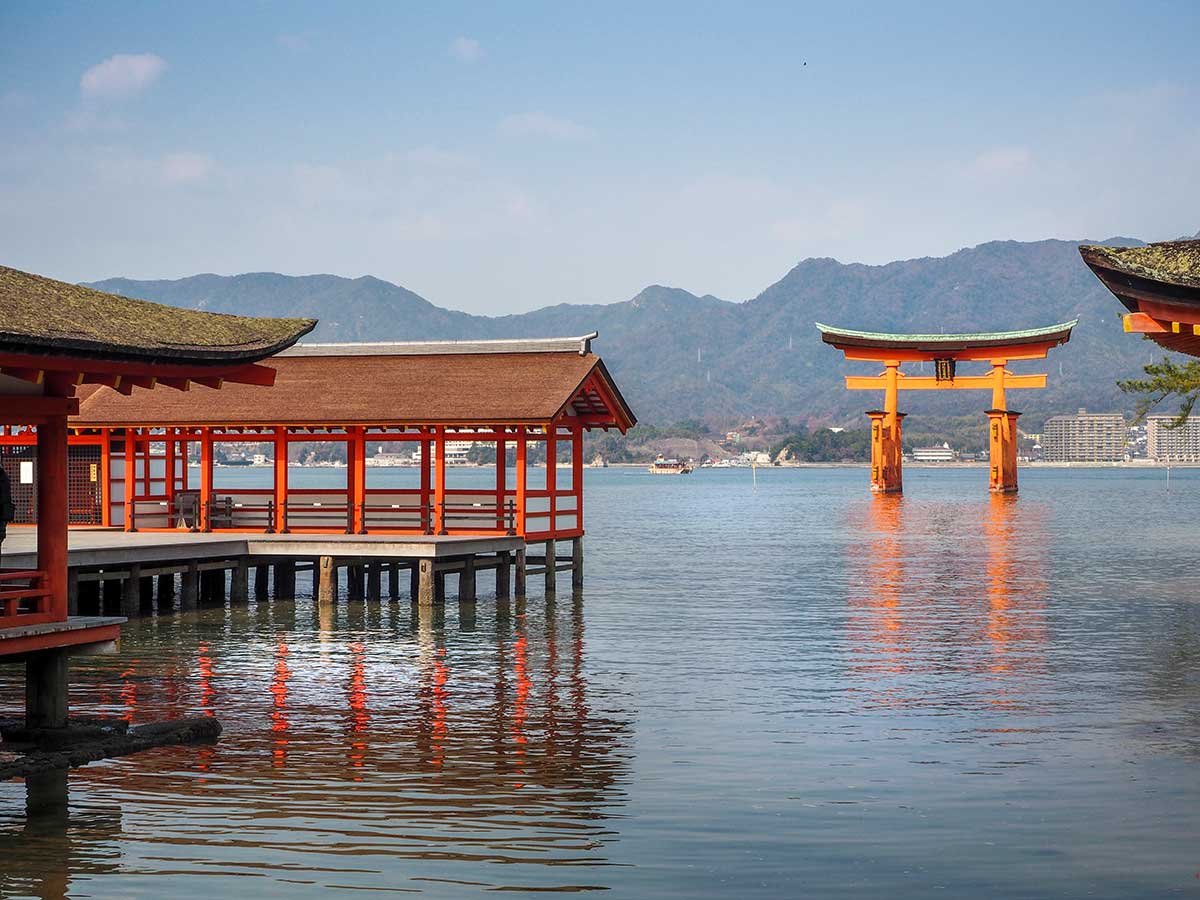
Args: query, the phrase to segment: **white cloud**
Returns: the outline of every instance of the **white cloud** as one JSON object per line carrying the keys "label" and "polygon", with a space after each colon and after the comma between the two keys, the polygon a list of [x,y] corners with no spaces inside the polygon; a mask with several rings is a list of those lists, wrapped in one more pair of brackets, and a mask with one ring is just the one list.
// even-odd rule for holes
{"label": "white cloud", "polygon": [[306,51],[310,48],[310,43],[307,36],[300,34],[283,34],[278,36],[277,40],[279,44],[288,49],[295,52],[301,52]]}
{"label": "white cloud", "polygon": [[973,159],[967,169],[972,174],[984,176],[1001,176],[1017,174],[1028,170],[1032,161],[1032,156],[1029,150],[1023,147],[1000,147],[983,152]]}
{"label": "white cloud", "polygon": [[205,178],[215,170],[215,162],[210,156],[194,153],[176,153],[167,155],[162,161],[161,171],[163,179],[169,184],[177,184],[197,181]]}
{"label": "white cloud", "polygon": [[484,53],[479,41],[468,37],[460,36],[451,41],[448,52],[455,58],[464,62],[474,62],[482,58]]}
{"label": "white cloud", "polygon": [[403,155],[404,160],[415,165],[436,169],[460,169],[472,167],[475,163],[472,158],[464,154],[445,150],[432,146],[423,146],[408,151]]}
{"label": "white cloud", "polygon": [[594,132],[589,128],[565,118],[553,116],[540,112],[528,112],[504,117],[500,122],[498,128],[501,134],[509,136],[527,136],[544,137],[564,141],[584,140],[593,136]]}
{"label": "white cloud", "polygon": [[137,95],[152,85],[168,67],[166,61],[156,54],[117,54],[85,71],[80,80],[81,94],[86,99],[124,99]]}

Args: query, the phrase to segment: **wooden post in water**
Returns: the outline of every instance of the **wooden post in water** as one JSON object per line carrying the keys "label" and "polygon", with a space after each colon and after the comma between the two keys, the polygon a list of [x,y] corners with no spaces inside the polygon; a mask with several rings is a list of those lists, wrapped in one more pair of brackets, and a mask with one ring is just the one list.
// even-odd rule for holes
{"label": "wooden post in water", "polygon": [[473,556],[468,556],[463,563],[463,568],[459,577],[459,602],[474,602],[476,598],[476,583],[475,560]]}
{"label": "wooden post in water", "polygon": [[67,612],[68,616],[75,616],[79,614],[79,574],[77,568],[69,568],[67,574]]}
{"label": "wooden post in water", "polygon": [[181,584],[180,611],[186,611],[196,610],[199,592],[199,574],[196,560],[191,560],[188,564],[187,570],[181,574]]}
{"label": "wooden post in water", "polygon": [[291,560],[279,560],[274,565],[274,593],[275,599],[293,599],[295,594],[296,578],[295,562]]}
{"label": "wooden post in water", "polygon": [[418,600],[420,591],[420,570],[418,561],[413,561],[409,564],[410,584],[410,601],[415,604]]}
{"label": "wooden post in water", "polygon": [[394,560],[387,563],[389,590],[389,602],[398,602],[399,598],[399,583],[400,579],[399,570],[399,564]]}
{"label": "wooden post in water", "polygon": [[68,710],[68,654],[66,648],[55,648],[34,653],[26,658],[26,726],[32,728],[59,728],[67,726]]}
{"label": "wooden post in water", "polygon": [[262,601],[267,599],[269,595],[269,566],[265,564],[259,564],[254,567],[254,593],[256,601]]}
{"label": "wooden post in water", "polygon": [[371,602],[376,603],[380,602],[382,598],[381,586],[382,564],[375,562],[367,563],[367,576],[366,599]]}
{"label": "wooden post in water", "polygon": [[157,576],[156,599],[159,608],[169,608],[174,605],[175,595],[175,577],[173,573],[162,573]]}
{"label": "wooden post in water", "polygon": [[514,588],[515,596],[521,598],[526,596],[526,553],[525,549],[518,549],[515,553],[515,563]]}
{"label": "wooden post in water", "polygon": [[511,592],[511,562],[512,554],[508,551],[502,551],[497,554],[498,560],[496,571],[496,595],[498,599],[505,599],[509,597]]}
{"label": "wooden post in water", "polygon": [[572,540],[572,587],[577,588],[583,586],[584,578],[583,537],[577,537]]}
{"label": "wooden post in water", "polygon": [[230,581],[230,601],[234,604],[248,603],[249,595],[249,570],[245,559],[238,559],[231,570]]}
{"label": "wooden post in water", "polygon": [[317,585],[315,591],[315,596],[318,604],[327,605],[335,602],[337,593],[337,582],[335,561],[333,557],[327,556],[321,556],[317,562],[316,570],[317,574]]}
{"label": "wooden post in water", "polygon": [[545,592],[547,596],[555,595],[556,589],[557,565],[556,550],[556,542],[552,539],[545,542]]}
{"label": "wooden post in water", "polygon": [[123,584],[121,604],[121,615],[128,617],[134,617],[138,615],[140,608],[140,598],[141,568],[140,564],[133,563],[129,567],[128,573]]}
{"label": "wooden post in water", "polygon": [[363,564],[347,564],[348,596],[351,601],[360,602],[364,599],[364,569]]}
{"label": "wooden post in water", "polygon": [[419,606],[433,606],[435,602],[435,565],[433,559],[423,559],[418,562],[418,587],[417,598]]}

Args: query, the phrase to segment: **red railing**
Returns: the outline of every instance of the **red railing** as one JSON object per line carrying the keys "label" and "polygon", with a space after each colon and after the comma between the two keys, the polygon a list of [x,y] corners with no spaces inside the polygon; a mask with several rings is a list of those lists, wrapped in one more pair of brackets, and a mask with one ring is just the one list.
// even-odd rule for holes
{"label": "red railing", "polygon": [[37,624],[64,619],[53,608],[50,592],[46,586],[46,572],[39,570],[11,569],[0,569],[0,628]]}

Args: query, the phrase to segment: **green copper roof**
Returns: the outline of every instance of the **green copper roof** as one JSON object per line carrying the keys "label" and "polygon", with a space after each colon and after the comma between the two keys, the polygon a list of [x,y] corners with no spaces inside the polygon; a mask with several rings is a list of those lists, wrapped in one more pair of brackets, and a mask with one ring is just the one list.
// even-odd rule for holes
{"label": "green copper roof", "polygon": [[1009,344],[1053,337],[1072,330],[1079,323],[1076,319],[1069,322],[1034,329],[1000,332],[938,334],[918,333],[889,333],[858,331],[838,328],[820,323],[814,323],[822,334],[838,338],[848,338],[868,342],[918,344],[987,344],[996,343]]}
{"label": "green copper roof", "polygon": [[1140,247],[1114,247],[1099,245],[1082,245],[1079,252],[1090,266],[1099,266],[1160,282],[1191,287],[1200,287],[1200,240],[1183,240],[1154,243]]}

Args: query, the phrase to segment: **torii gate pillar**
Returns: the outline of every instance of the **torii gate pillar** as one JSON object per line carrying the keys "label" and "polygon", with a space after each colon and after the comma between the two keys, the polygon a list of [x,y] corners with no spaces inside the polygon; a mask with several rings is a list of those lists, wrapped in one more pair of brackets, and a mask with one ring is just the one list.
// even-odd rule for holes
{"label": "torii gate pillar", "polygon": [[902,420],[906,414],[897,412],[891,414],[883,410],[872,410],[865,413],[871,421],[871,491],[878,493],[898,493],[903,491],[902,466]]}
{"label": "torii gate pillar", "polygon": [[990,409],[985,411],[989,419],[989,435],[990,467],[989,490],[994,493],[1014,493],[1018,491],[1017,458],[1017,419],[1021,413],[1002,409]]}

